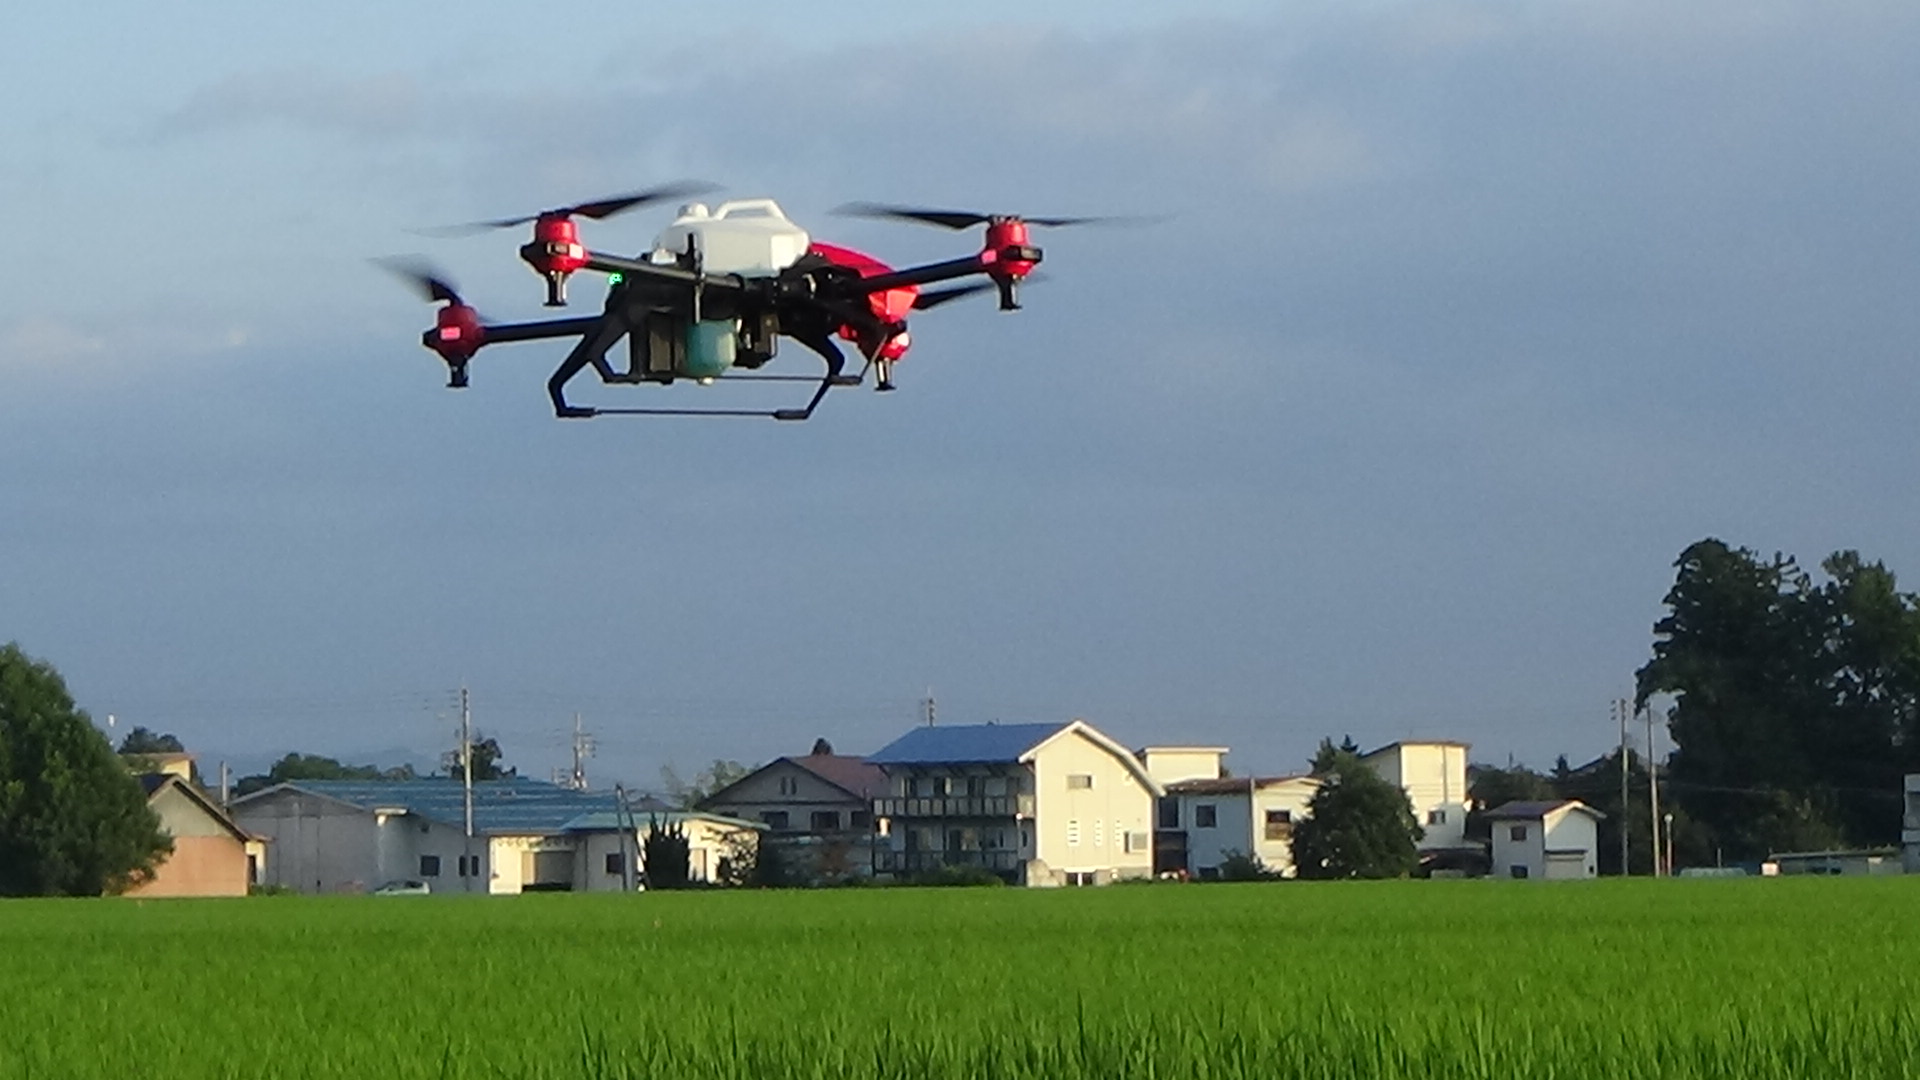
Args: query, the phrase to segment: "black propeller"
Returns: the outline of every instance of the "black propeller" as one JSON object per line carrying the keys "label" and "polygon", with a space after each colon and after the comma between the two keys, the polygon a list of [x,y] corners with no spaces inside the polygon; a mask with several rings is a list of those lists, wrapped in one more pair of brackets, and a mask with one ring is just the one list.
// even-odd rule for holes
{"label": "black propeller", "polygon": [[1053,217],[1026,217],[1018,215],[990,214],[980,212],[931,209],[865,202],[852,202],[835,208],[833,213],[843,216],[898,220],[937,225],[957,230],[998,220],[1019,220],[1033,226],[1054,227],[1081,225],[1116,225],[1147,224],[1159,220],[1154,218],[1103,216]]}
{"label": "black propeller", "polygon": [[[961,298],[996,289],[997,285],[992,280],[937,289],[924,289],[917,295],[913,305],[914,310],[927,310]],[[1050,279],[1044,273],[1033,273],[1022,280],[1029,284],[1044,283]]]}
{"label": "black propeller", "polygon": [[373,260],[379,265],[410,283],[430,302],[446,302],[457,305],[464,304],[455,288],[444,275],[423,259],[414,256],[410,257],[393,257]]}
{"label": "black propeller", "polygon": [[549,215],[585,217],[594,220],[600,220],[628,210],[663,201],[708,193],[719,189],[717,185],[694,181],[685,181],[544,211],[540,213],[421,230],[426,235],[448,236],[463,235],[487,230],[520,226]]}

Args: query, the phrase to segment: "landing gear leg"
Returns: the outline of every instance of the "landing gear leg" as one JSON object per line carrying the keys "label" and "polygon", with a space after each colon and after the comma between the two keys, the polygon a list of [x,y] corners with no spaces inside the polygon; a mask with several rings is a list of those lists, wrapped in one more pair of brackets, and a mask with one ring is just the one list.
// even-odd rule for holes
{"label": "landing gear leg", "polygon": [[631,330],[631,323],[618,312],[609,312],[597,328],[584,335],[548,381],[548,388],[557,418],[589,418],[598,414],[594,408],[570,406],[565,400],[564,385],[588,366],[592,366],[605,382],[621,381],[604,356],[610,347]]}

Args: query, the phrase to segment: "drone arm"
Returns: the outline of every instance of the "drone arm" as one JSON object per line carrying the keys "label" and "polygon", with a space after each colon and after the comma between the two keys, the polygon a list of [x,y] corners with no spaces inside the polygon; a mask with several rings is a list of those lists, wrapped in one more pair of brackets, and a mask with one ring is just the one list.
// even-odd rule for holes
{"label": "drone arm", "polygon": [[739,276],[728,274],[706,274],[671,265],[665,265],[596,252],[588,252],[586,269],[608,274],[617,273],[630,278],[645,278],[661,283],[701,287],[708,290],[725,290],[744,291],[745,283]]}
{"label": "drone arm", "polygon": [[575,336],[588,333],[601,321],[601,317],[589,317],[516,323],[488,324],[482,327],[485,341],[489,344]]}
{"label": "drone arm", "polygon": [[992,264],[977,255],[969,257],[895,271],[861,278],[851,284],[856,294],[865,295],[899,288],[928,284],[988,272]]}

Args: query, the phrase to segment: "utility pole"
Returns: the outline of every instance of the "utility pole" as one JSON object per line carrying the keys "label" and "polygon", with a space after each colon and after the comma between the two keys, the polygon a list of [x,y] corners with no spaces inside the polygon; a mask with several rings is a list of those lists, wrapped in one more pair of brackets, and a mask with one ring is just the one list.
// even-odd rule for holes
{"label": "utility pole", "polygon": [[219,766],[219,782],[220,802],[223,809],[227,807],[230,801],[230,774],[228,763],[223,760]]}
{"label": "utility pole", "polygon": [[1660,832],[1661,822],[1658,785],[1658,762],[1653,713],[1651,707],[1644,707],[1648,741],[1650,826],[1652,836],[1653,872],[1656,877],[1662,876],[1663,860]]}
{"label": "utility pole", "polygon": [[1629,831],[1627,826],[1629,801],[1629,779],[1628,704],[1626,699],[1617,699],[1613,706],[1620,727],[1620,782],[1621,788],[1619,832],[1620,858],[1620,873],[1622,877],[1629,876]]}
{"label": "utility pole", "polygon": [[461,720],[461,762],[463,778],[463,791],[465,842],[463,860],[466,872],[463,878],[463,889],[471,892],[471,881],[477,874],[472,851],[472,839],[474,834],[473,811],[472,750],[470,696],[468,689],[463,685],[460,690]]}
{"label": "utility pole", "polygon": [[595,748],[591,734],[583,731],[581,715],[577,711],[574,715],[574,723],[572,739],[572,767],[567,784],[570,789],[584,792],[588,787],[584,763],[585,759],[593,755]]}

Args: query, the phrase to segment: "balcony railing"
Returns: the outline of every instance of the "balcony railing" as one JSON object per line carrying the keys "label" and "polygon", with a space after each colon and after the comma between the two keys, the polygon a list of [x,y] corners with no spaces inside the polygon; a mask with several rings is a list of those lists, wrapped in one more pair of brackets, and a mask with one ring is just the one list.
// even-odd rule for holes
{"label": "balcony railing", "polygon": [[1031,794],[994,796],[889,797],[876,799],[874,803],[876,816],[895,818],[992,818],[1029,817],[1033,815],[1034,800]]}
{"label": "balcony railing", "polygon": [[1019,869],[1020,858],[1017,852],[1000,850],[904,851],[885,849],[876,852],[875,870],[884,873],[915,873],[936,871],[946,867],[977,867],[995,871],[1010,872]]}

